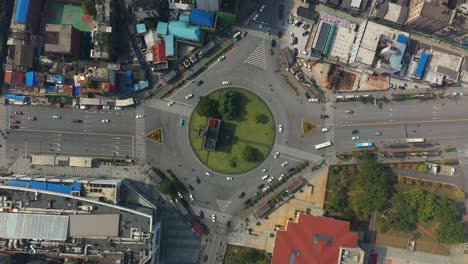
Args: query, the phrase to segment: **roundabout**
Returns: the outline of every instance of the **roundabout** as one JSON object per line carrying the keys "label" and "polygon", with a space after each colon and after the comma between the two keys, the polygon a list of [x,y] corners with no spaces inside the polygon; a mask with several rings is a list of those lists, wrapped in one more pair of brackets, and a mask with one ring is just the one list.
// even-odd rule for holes
{"label": "roundabout", "polygon": [[[189,124],[189,136],[191,148],[199,160],[210,169],[218,173],[235,175],[247,172],[256,168],[269,156],[275,141],[275,122],[271,111],[265,102],[257,95],[245,89],[237,88],[223,88],[215,91],[200,99],[191,116]],[[208,122],[211,117],[212,122]]]}

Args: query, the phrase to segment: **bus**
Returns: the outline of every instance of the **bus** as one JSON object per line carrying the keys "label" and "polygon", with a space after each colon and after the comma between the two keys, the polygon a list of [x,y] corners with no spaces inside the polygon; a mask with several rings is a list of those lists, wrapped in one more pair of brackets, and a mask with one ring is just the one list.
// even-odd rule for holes
{"label": "bus", "polygon": [[241,36],[241,32],[239,31],[233,35],[233,40],[234,42],[238,42],[240,40]]}
{"label": "bus", "polygon": [[423,138],[407,138],[406,141],[408,143],[421,143],[425,142],[425,139]]}
{"label": "bus", "polygon": [[358,142],[360,143],[355,143],[355,147],[360,148],[369,147],[373,147],[374,145],[374,143],[372,142]]}
{"label": "bus", "polygon": [[332,142],[330,141],[325,142],[320,144],[315,145],[315,148],[316,150],[331,146],[332,144]]}

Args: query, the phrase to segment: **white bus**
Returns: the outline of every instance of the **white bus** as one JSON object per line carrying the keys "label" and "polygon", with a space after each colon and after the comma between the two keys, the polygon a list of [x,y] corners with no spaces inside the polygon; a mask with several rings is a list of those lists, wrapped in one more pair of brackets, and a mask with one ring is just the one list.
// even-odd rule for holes
{"label": "white bus", "polygon": [[423,138],[407,138],[406,141],[408,143],[421,143],[425,142],[425,139]]}
{"label": "white bus", "polygon": [[320,144],[315,145],[315,148],[316,150],[331,146],[332,144],[332,142],[330,141],[325,142]]}

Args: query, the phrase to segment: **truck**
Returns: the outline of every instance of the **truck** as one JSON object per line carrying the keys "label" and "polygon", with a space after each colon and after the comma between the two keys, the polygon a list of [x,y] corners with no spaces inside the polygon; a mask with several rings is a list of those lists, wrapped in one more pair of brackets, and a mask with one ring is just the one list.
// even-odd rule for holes
{"label": "truck", "polygon": [[369,147],[373,147],[374,145],[374,143],[372,142],[357,142],[356,144],[355,142],[355,147],[360,148]]}
{"label": "truck", "polygon": [[157,184],[159,184],[166,178],[164,174],[158,169],[156,169],[152,167],[149,168],[149,169],[145,171],[146,176],[147,176],[153,181]]}

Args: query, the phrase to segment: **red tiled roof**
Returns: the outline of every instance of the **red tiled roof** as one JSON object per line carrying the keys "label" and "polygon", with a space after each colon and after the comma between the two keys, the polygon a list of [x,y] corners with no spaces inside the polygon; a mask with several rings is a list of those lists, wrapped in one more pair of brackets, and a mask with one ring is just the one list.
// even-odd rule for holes
{"label": "red tiled roof", "polygon": [[[272,260],[272,264],[281,264],[290,263],[291,254],[295,251],[301,253],[294,256],[294,264],[334,264],[338,262],[340,247],[357,247],[358,233],[349,232],[350,223],[348,222],[328,218],[304,215],[299,215],[298,223],[289,222],[286,231],[278,231],[276,237]],[[326,239],[330,239],[331,243],[329,245]]]}
{"label": "red tiled roof", "polygon": [[6,71],[4,77],[4,83],[10,84],[12,81],[12,72],[10,71]]}
{"label": "red tiled roof", "polygon": [[167,62],[167,58],[164,44],[160,43],[158,44],[157,44],[152,47],[153,53],[153,62],[156,63],[163,62]]}

